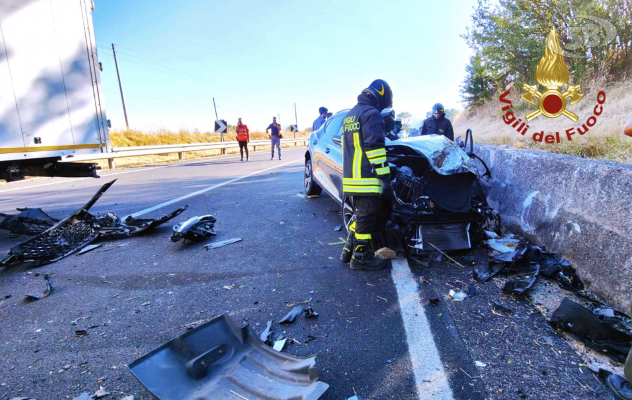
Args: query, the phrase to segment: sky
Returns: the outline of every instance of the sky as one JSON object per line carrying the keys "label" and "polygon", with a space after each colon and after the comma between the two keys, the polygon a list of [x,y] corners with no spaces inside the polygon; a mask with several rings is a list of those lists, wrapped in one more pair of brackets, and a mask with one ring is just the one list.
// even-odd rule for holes
{"label": "sky", "polygon": [[294,103],[296,103],[299,128],[311,127],[321,105],[334,112],[353,107],[358,94],[375,79],[384,79],[390,84],[394,95],[393,107],[397,113],[405,111],[413,114],[413,123],[418,126],[434,103],[440,102],[447,108],[461,108],[460,89],[471,52],[461,36],[469,25],[476,0],[438,1],[363,0],[359,1],[239,0],[227,1],[205,0],[136,0],[95,0],[93,18],[100,61],[105,69],[101,74],[107,113],[114,129],[125,129],[125,123],[111,45],[115,43],[131,128],[140,130],[177,129],[212,131],[214,122],[213,97],[216,101],[218,117],[234,125],[240,116],[251,130],[264,130],[278,114],[283,127],[295,123]]}

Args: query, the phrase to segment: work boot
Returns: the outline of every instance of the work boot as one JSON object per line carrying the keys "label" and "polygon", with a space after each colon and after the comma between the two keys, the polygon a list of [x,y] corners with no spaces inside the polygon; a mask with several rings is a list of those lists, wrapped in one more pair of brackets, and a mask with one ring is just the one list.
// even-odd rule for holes
{"label": "work boot", "polygon": [[272,153],[271,160],[274,160],[274,156]]}
{"label": "work boot", "polygon": [[243,161],[243,156],[241,159],[242,163]]}
{"label": "work boot", "polygon": [[281,156],[279,156],[278,160],[281,160]]}
{"label": "work boot", "polygon": [[610,374],[606,380],[607,384],[614,393],[616,397],[622,400],[632,400],[632,386],[627,380],[620,376],[615,374]]}
{"label": "work boot", "polygon": [[356,270],[379,270],[385,268],[387,264],[387,260],[376,259],[371,249],[370,240],[357,240],[356,243],[350,264],[350,268]]}
{"label": "work boot", "polygon": [[353,252],[354,233],[353,232],[349,232],[347,239],[347,241],[340,256],[340,259],[342,263],[349,264],[351,260]]}
{"label": "work boot", "polygon": [[246,155],[246,161],[249,161],[249,155]]}

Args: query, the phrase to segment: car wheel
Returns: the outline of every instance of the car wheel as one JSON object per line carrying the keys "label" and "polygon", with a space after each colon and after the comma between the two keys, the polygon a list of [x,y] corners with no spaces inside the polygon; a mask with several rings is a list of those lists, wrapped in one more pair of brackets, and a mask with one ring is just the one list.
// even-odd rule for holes
{"label": "car wheel", "polygon": [[355,216],[353,212],[352,197],[344,194],[343,198],[342,207],[341,213],[342,213],[343,225],[345,228],[348,235],[349,232],[349,227],[355,220]]}
{"label": "car wheel", "polygon": [[306,195],[310,196],[314,195],[318,195],[322,193],[322,189],[315,181],[313,175],[312,163],[309,157],[305,162],[304,184],[304,188]]}

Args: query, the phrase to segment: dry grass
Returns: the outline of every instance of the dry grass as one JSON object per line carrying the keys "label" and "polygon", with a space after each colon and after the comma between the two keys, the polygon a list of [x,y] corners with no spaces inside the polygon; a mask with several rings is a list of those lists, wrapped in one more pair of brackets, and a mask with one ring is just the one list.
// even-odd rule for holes
{"label": "dry grass", "polygon": [[[540,116],[530,122],[529,135],[524,137],[503,122],[501,109],[503,105],[496,97],[477,109],[464,111],[454,119],[454,128],[458,135],[463,135],[468,126],[473,130],[475,142],[499,145],[509,145],[519,148],[539,150],[582,157],[593,158],[632,164],[632,138],[623,135],[623,126],[632,113],[632,80],[607,86],[594,85],[586,90],[586,96],[579,102],[568,108],[580,117],[578,123],[574,123],[565,117],[551,119]],[[564,130],[584,123],[593,112],[599,90],[604,90],[607,96],[602,115],[598,117],[597,124],[582,136],[576,134],[572,136],[572,141],[567,140]],[[522,117],[536,108],[520,99],[520,91],[514,87],[510,96],[516,115]],[[555,134],[556,130],[560,132],[561,143],[550,144],[536,142],[529,136],[542,130],[546,133]]]}
{"label": "dry grass", "polygon": [[[157,145],[220,142],[220,135],[215,133],[192,132],[183,130],[176,132],[165,130],[160,130],[152,132],[130,131],[114,131],[110,133],[110,139],[113,147],[127,147]],[[177,152],[172,154],[154,155],[137,157],[116,158],[116,168],[175,162],[179,160]],[[222,155],[221,150],[209,150],[207,151],[185,152],[182,157],[187,160],[204,158]],[[250,140],[257,140],[268,139],[268,135],[264,132],[250,132]],[[235,131],[230,129],[225,135],[225,140],[235,141]],[[108,169],[108,160],[102,160],[98,162],[102,169]],[[225,154],[239,154],[239,149],[226,149]],[[310,132],[296,132],[296,138],[309,136]],[[293,133],[283,131],[284,138],[294,138]],[[269,150],[270,146],[257,145],[257,152],[265,149]],[[283,147],[291,147],[296,145],[290,144]],[[248,149],[253,152],[252,144]]]}

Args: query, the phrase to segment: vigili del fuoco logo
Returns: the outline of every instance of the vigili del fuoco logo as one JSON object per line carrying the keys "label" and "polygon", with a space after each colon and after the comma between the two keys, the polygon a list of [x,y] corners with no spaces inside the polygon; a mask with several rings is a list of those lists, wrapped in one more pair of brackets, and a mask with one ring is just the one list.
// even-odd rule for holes
{"label": "vigili del fuoco logo", "polygon": [[547,89],[543,92],[539,92],[538,85],[523,84],[523,89],[526,93],[521,94],[521,98],[526,102],[537,107],[535,111],[531,112],[524,117],[525,121],[514,115],[512,102],[508,98],[511,88],[504,92],[498,99],[507,105],[502,108],[503,114],[502,118],[505,123],[516,129],[517,132],[524,136],[531,136],[534,141],[549,143],[561,143],[561,137],[566,137],[569,142],[574,134],[584,135],[596,124],[598,116],[602,114],[606,96],[605,91],[600,91],[597,96],[597,101],[592,114],[580,125],[566,129],[563,133],[557,132],[545,135],[543,130],[539,132],[529,133],[530,126],[526,124],[540,116],[551,118],[556,118],[563,115],[576,124],[579,118],[568,106],[578,103],[584,96],[581,84],[573,85],[569,84],[563,93],[560,89],[569,82],[569,71],[564,59],[564,53],[554,27],[547,37],[544,53],[535,71],[535,78],[538,84]]}

